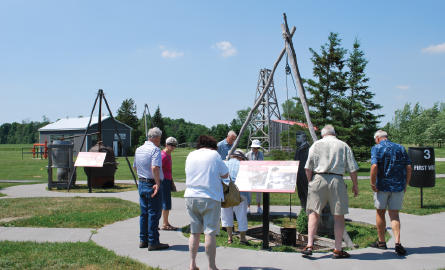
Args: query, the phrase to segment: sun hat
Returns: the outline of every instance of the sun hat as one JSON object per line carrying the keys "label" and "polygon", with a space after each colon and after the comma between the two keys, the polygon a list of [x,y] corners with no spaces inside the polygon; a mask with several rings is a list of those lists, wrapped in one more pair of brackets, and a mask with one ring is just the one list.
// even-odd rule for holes
{"label": "sun hat", "polygon": [[251,148],[260,148],[261,146],[261,144],[259,140],[253,140],[251,146]]}
{"label": "sun hat", "polygon": [[170,137],[166,139],[166,143],[167,145],[170,144],[176,144],[176,145],[178,144],[177,140],[173,137]]}
{"label": "sun hat", "polygon": [[247,159],[244,152],[241,150],[237,150],[230,156],[233,157],[238,157],[244,159],[242,160],[247,160]]}

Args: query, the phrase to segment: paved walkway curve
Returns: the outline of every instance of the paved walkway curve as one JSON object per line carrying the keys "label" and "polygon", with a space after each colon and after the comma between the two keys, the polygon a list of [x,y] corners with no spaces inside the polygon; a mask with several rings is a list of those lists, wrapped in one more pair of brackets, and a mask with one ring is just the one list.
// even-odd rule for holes
{"label": "paved walkway curve", "polygon": [[[408,256],[398,256],[394,251],[394,241],[393,237],[388,243],[389,249],[385,251],[369,248],[350,251],[352,258],[341,260],[331,260],[332,253],[316,253],[310,258],[303,258],[299,253],[283,253],[247,250],[234,248],[217,247],[217,261],[218,269],[238,269],[242,270],[255,269],[271,270],[278,269],[344,269],[431,269],[445,266],[445,212],[441,213],[425,216],[401,214],[402,232],[402,242],[408,252]],[[117,222],[99,229],[97,234],[91,235],[91,229],[59,229],[37,228],[10,228],[0,227],[0,240],[22,241],[31,240],[36,241],[86,241],[91,238],[96,243],[123,256],[127,256],[152,266],[158,266],[163,269],[188,269],[189,261],[188,240],[178,231],[161,231],[161,242],[170,244],[170,248],[166,250],[149,252],[145,249],[138,249],[139,217]],[[138,203],[137,191],[132,191],[121,193],[96,193],[90,194],[70,193],[70,194],[46,191],[44,183],[34,185],[23,185],[6,188],[1,191],[10,196],[3,199],[20,197],[115,197]],[[183,226],[189,223],[183,199],[179,198],[173,198],[173,208],[170,215],[171,224],[175,226]],[[375,210],[350,209],[350,213],[345,217],[356,221],[361,221],[375,224]],[[197,265],[201,269],[207,269],[207,259],[204,252],[204,247],[201,243],[198,254]],[[289,206],[271,206],[271,213],[289,213]],[[301,208],[293,206],[291,211],[297,214]],[[77,230],[83,230],[77,237],[73,236]],[[184,183],[177,183],[178,188],[184,188]],[[46,231],[48,235],[46,240],[44,236]],[[36,234],[40,235],[37,240]]]}

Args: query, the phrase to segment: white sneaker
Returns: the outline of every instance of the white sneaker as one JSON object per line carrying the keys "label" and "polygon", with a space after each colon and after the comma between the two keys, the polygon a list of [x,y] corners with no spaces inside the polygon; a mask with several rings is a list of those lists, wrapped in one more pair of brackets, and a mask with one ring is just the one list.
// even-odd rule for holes
{"label": "white sneaker", "polygon": [[260,207],[257,208],[257,213],[262,214],[263,212],[262,208]]}
{"label": "white sneaker", "polygon": [[247,210],[247,214],[250,214],[251,212],[250,207],[248,207]]}

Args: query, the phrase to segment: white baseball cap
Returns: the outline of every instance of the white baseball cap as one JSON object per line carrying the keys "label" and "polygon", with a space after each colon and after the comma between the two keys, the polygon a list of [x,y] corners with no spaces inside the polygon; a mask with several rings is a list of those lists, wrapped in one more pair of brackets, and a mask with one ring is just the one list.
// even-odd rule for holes
{"label": "white baseball cap", "polygon": [[260,148],[261,146],[261,144],[259,140],[253,140],[251,146],[251,148]]}
{"label": "white baseball cap", "polygon": [[173,137],[170,137],[166,139],[166,144],[176,144],[177,145],[178,144],[177,140]]}

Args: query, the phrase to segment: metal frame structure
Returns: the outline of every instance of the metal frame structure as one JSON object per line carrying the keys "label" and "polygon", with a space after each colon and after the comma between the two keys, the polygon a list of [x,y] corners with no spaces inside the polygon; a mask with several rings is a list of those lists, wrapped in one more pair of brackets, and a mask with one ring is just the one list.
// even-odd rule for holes
{"label": "metal frame structure", "polygon": [[[272,71],[268,69],[260,69],[259,75],[255,97],[254,105],[261,99],[258,108],[253,115],[251,123],[253,129],[249,136],[249,142],[256,139],[260,141],[263,148],[266,152],[270,152],[270,121],[272,117],[276,117],[277,119],[281,120],[281,116],[277,99],[274,86],[273,78],[271,78],[271,82],[268,87],[267,91],[264,96],[262,94],[267,86],[268,81]],[[265,130],[267,125],[267,131]],[[267,148],[266,145],[266,141],[267,143]],[[257,134],[259,131],[259,135]]]}

